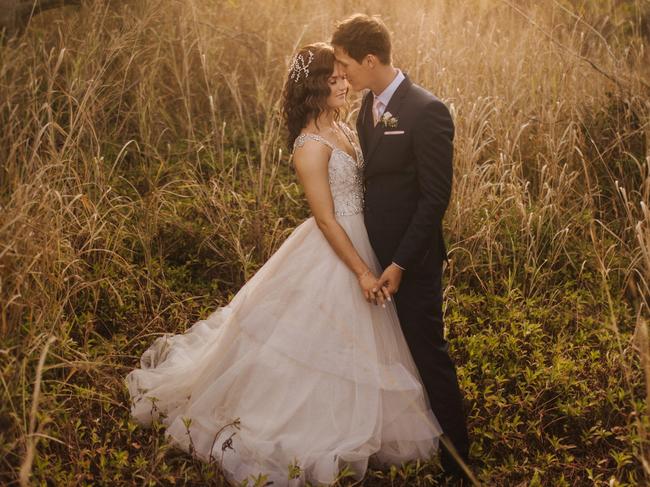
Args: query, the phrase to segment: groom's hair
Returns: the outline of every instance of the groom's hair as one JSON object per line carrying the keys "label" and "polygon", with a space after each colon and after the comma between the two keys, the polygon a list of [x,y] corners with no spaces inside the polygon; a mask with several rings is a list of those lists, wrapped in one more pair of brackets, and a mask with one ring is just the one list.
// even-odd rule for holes
{"label": "groom's hair", "polygon": [[390,33],[385,25],[378,16],[370,16],[363,14],[355,14],[338,23],[331,40],[331,44],[343,48],[348,54],[351,57],[360,63],[366,55],[371,54],[375,55],[382,64],[390,64],[391,60],[391,44]]}

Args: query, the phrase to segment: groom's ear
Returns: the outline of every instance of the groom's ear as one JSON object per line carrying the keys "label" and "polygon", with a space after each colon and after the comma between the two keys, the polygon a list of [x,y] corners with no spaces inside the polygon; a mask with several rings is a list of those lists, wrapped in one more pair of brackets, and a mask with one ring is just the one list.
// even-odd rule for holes
{"label": "groom's ear", "polygon": [[363,58],[363,63],[365,63],[367,67],[372,68],[373,68],[377,65],[379,60],[378,59],[374,54],[368,54]]}

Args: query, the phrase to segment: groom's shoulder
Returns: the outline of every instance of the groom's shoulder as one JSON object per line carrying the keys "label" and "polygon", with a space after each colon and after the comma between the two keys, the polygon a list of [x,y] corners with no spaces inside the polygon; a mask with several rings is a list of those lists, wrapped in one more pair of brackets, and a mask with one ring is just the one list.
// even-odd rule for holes
{"label": "groom's shoulder", "polygon": [[412,83],[409,92],[411,99],[415,102],[422,105],[428,105],[433,103],[438,104],[436,103],[444,104],[441,100],[432,93],[423,87],[415,83]]}
{"label": "groom's shoulder", "polygon": [[417,119],[421,119],[424,113],[428,114],[427,117],[431,117],[439,122],[449,126],[453,128],[453,119],[449,107],[440,99],[432,93],[423,87],[415,83],[412,83],[408,94],[410,108],[409,112]]}
{"label": "groom's shoulder", "polygon": [[428,90],[421,86],[415,83],[411,83],[409,94],[412,107],[415,113],[421,113],[422,110],[428,110],[439,114],[445,118],[450,118],[451,116],[449,107],[440,99]]}

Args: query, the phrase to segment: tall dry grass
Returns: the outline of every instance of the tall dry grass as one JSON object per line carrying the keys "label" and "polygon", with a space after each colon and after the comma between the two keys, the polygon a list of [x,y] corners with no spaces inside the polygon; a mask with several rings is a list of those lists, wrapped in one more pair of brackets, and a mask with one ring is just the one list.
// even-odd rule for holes
{"label": "tall dry grass", "polygon": [[[447,308],[452,343],[468,400],[479,478],[488,485],[631,485],[650,479],[650,363],[647,321],[650,292],[649,62],[647,49],[650,8],[647,2],[579,1],[518,2],[487,0],[389,3],[372,1],[149,1],[143,2],[93,2],[36,17],[26,35],[0,48],[0,208],[0,391],[0,480],[72,484],[220,483],[219,475],[188,459],[168,454],[160,433],[142,433],[131,425],[122,379],[144,347],[160,332],[180,332],[212,308],[225,303],[309,213],[288,163],[279,113],[279,95],[289,57],[297,45],[329,38],[335,21],[354,11],[380,12],[394,33],[395,63],[448,104],[456,121],[454,194],[444,222],[452,260],[448,269]],[[523,388],[485,371],[505,366],[495,359],[478,360],[485,351],[504,349],[519,332],[511,370],[536,372],[547,369],[549,384],[536,392],[529,407]],[[534,418],[551,415],[538,432],[508,422],[512,403]],[[507,330],[478,302],[486,297],[513,322]],[[586,404],[565,377],[571,375],[595,395]],[[429,482],[426,472],[406,470],[403,482]],[[359,104],[356,96],[351,107],[351,121]],[[390,481],[376,476],[367,485]],[[553,380],[568,388],[558,394]]]}

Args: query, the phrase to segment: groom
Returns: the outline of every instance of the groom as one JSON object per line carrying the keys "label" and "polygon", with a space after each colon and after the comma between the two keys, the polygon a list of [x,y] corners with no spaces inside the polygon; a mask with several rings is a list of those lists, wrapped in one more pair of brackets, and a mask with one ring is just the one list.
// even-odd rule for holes
{"label": "groom", "polygon": [[[448,345],[444,337],[442,313],[442,263],[447,257],[442,231],[442,220],[449,201],[451,189],[454,126],[448,110],[441,101],[392,66],[390,34],[382,21],[375,17],[357,14],[339,23],[331,40],[337,60],[341,65],[352,88],[358,91],[366,89],[357,120],[357,129],[365,161],[365,222],[371,243],[384,271],[379,283],[393,293],[402,329],[429,397],[431,407],[444,432],[464,461],[468,458],[469,443],[455,367],[448,354]],[[441,450],[441,463],[446,472],[460,474],[460,469],[443,442]]]}

